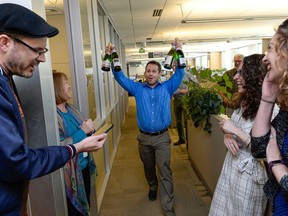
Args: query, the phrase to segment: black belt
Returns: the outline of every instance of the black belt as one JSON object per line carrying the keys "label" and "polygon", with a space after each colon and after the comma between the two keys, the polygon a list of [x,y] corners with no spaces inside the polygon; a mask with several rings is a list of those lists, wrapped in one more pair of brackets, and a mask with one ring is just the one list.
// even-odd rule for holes
{"label": "black belt", "polygon": [[152,136],[156,136],[162,134],[168,130],[168,128],[164,128],[166,129],[163,129],[157,132],[145,132],[140,129],[140,132],[144,134]]}

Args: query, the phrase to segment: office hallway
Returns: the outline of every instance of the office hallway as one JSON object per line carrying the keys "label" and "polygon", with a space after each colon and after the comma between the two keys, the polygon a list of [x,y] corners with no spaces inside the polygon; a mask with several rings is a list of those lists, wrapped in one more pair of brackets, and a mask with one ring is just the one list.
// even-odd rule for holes
{"label": "office hallway", "polygon": [[[126,115],[125,123],[122,128],[122,134],[118,148],[112,168],[111,173],[103,199],[99,216],[163,216],[161,208],[159,192],[156,201],[150,202],[147,196],[149,188],[144,175],[143,165],[138,154],[138,144],[136,138],[139,130],[137,126],[135,102],[134,97],[129,97],[129,109]],[[171,165],[174,183],[175,205],[176,216],[207,216],[208,214],[211,199],[202,183],[197,176],[192,168],[188,159],[188,155],[186,149],[186,145],[175,146],[171,143]],[[169,129],[172,141],[172,143],[178,140],[176,129]]]}

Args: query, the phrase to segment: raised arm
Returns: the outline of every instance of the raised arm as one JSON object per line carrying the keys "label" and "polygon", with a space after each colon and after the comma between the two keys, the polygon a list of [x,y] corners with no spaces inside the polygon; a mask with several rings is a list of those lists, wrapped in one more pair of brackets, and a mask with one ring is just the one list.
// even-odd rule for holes
{"label": "raised arm", "polygon": [[258,111],[251,131],[251,152],[254,157],[258,158],[262,158],[266,157],[266,147],[268,143],[269,139],[270,132],[271,126],[271,119],[277,95],[279,88],[279,79],[274,79],[270,77],[270,73],[268,72],[265,77],[262,87],[262,96]]}
{"label": "raised arm", "polygon": [[270,77],[270,73],[268,72],[263,82],[262,89],[262,96],[260,104],[255,120],[254,124],[252,128],[251,135],[254,137],[258,137],[263,136],[269,132],[271,127],[270,123],[273,110],[275,102],[276,102],[277,95],[279,88],[279,80],[276,80]]}

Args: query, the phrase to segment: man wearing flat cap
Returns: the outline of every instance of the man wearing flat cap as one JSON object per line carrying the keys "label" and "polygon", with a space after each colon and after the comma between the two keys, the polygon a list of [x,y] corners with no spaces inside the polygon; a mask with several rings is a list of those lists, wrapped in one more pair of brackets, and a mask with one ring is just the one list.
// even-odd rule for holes
{"label": "man wearing flat cap", "polygon": [[37,14],[26,8],[16,4],[5,3],[7,4],[0,4],[0,126],[0,211],[0,215],[27,215],[26,210],[26,203],[28,192],[28,180],[42,176],[52,172],[62,167],[79,152],[87,152],[96,151],[102,147],[107,135],[103,134],[89,137],[74,145],[70,144],[65,146],[52,146],[35,149],[32,149],[27,146],[27,136],[24,115],[14,82],[12,76],[15,75],[28,78],[32,76],[40,62],[45,62],[45,54],[48,50],[46,47],[47,38],[52,37],[58,34],[58,30],[49,24]]}

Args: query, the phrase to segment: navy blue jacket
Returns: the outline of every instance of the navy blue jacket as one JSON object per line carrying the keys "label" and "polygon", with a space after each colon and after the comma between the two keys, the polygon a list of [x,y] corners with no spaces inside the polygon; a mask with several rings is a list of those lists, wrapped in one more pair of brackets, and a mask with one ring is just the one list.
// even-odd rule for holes
{"label": "navy blue jacket", "polygon": [[64,146],[53,146],[35,149],[29,148],[24,142],[24,135],[23,126],[17,103],[8,82],[7,77],[0,73],[0,215],[19,215],[20,211],[22,196],[24,188],[24,181],[39,177],[52,172],[66,164],[70,158],[70,152],[68,148]]}

